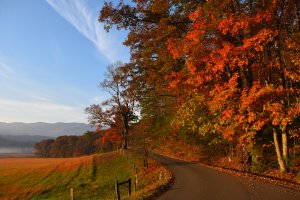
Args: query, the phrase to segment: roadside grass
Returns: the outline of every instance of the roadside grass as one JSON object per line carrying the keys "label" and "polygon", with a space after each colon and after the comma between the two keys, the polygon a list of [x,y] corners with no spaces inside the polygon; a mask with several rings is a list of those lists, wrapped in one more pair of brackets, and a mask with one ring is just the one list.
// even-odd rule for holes
{"label": "roadside grass", "polygon": [[[122,154],[117,152],[73,158],[6,158],[0,159],[0,199],[31,199],[35,200],[42,199],[70,199],[70,189],[73,188],[75,200],[80,199],[116,199],[115,184],[117,180],[124,181],[131,177],[132,181],[132,196],[128,197],[126,188],[122,186],[121,193],[122,199],[142,199],[152,194],[156,188],[163,184],[167,183],[170,176],[169,172],[153,160],[149,160],[149,167],[147,171],[143,167],[143,159],[141,154],[130,152],[126,152]],[[138,183],[136,192],[134,187],[135,181],[135,175],[136,171],[133,167],[133,162],[137,168]]]}

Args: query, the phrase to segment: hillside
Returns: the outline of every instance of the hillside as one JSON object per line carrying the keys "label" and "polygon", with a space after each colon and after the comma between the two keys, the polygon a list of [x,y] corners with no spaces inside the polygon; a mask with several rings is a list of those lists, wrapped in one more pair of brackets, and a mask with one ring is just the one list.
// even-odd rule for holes
{"label": "hillside", "polygon": [[91,131],[94,130],[90,125],[82,123],[45,123],[41,122],[35,123],[22,123],[18,122],[12,123],[8,123],[0,122],[0,135],[32,135],[30,136],[36,135],[52,137],[55,137],[63,135],[80,135],[87,131]]}

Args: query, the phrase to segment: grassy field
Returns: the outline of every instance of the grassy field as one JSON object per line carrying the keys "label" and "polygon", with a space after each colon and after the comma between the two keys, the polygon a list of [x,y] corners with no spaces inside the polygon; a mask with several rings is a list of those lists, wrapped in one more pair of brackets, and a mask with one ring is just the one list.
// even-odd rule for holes
{"label": "grassy field", "polygon": [[[116,152],[75,158],[0,158],[0,199],[70,199],[70,188],[74,189],[74,199],[116,199],[115,188],[116,180],[123,181],[132,178],[134,183],[134,177],[135,171],[133,168],[133,162],[138,168],[138,185],[136,193],[133,185],[133,196],[124,199],[141,199],[150,194],[160,185],[166,183],[170,175],[165,169],[160,166],[154,161],[150,160],[149,170],[142,169],[142,160],[140,156],[133,154],[122,155]],[[127,196],[127,192],[123,188],[122,193],[123,197]],[[163,178],[159,179],[161,173]]]}

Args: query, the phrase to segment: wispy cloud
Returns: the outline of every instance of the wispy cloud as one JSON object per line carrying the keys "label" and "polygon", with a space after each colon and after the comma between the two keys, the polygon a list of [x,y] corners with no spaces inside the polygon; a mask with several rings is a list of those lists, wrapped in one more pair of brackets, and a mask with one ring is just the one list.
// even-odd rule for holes
{"label": "wispy cloud", "polygon": [[114,38],[103,30],[103,25],[98,22],[98,15],[99,10],[93,9],[84,1],[80,0],[47,0],[48,4],[58,13],[66,20],[72,25],[85,37],[95,45],[99,52],[105,56],[110,62],[114,62],[120,57],[120,53],[115,43],[116,38]]}
{"label": "wispy cloud", "polygon": [[102,103],[105,99],[107,97],[101,96],[96,96],[90,100],[90,104],[98,104]]}
{"label": "wispy cloud", "polygon": [[27,102],[15,100],[5,99],[0,98],[0,112],[1,114],[0,121],[7,122],[17,122],[15,121],[24,122],[41,122],[39,121],[48,122],[85,122],[86,117],[84,114],[83,108],[75,107],[68,106],[60,104],[44,101],[27,101]]}
{"label": "wispy cloud", "polygon": [[15,79],[15,72],[13,68],[5,63],[1,61],[0,62],[0,77],[7,79]]}

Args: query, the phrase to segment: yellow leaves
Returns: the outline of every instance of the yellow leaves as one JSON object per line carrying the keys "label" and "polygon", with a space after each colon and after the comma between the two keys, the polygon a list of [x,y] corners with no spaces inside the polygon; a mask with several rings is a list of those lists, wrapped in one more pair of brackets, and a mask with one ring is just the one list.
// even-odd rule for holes
{"label": "yellow leaves", "polygon": [[176,119],[172,121],[172,124],[176,124],[179,127],[189,130],[190,132],[195,133],[203,134],[207,133],[210,128],[210,126],[207,122],[207,110],[204,104],[205,99],[203,95],[201,95],[195,94],[193,97],[183,104],[177,112]]}

